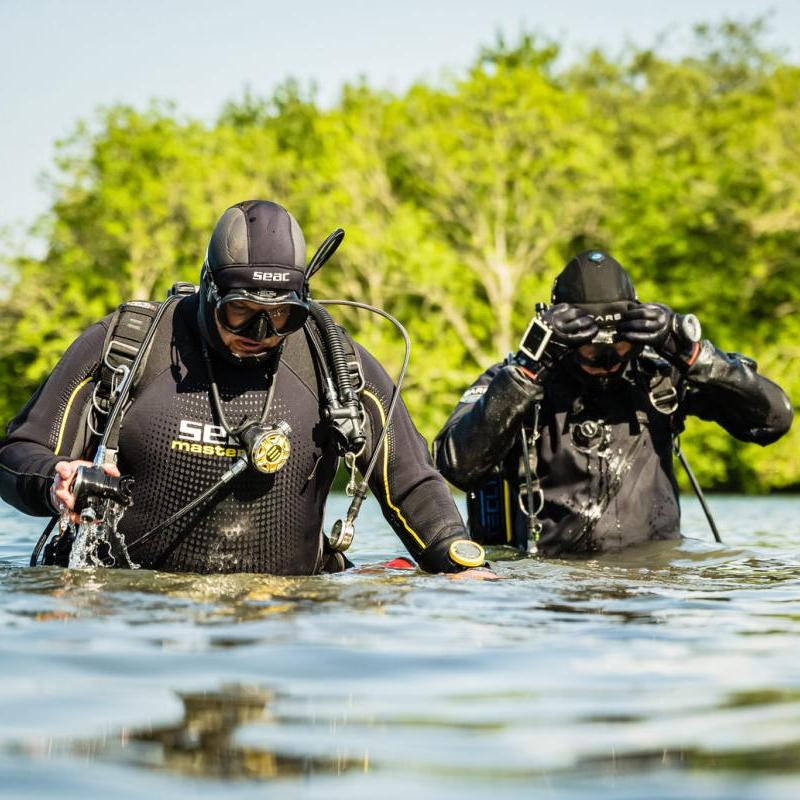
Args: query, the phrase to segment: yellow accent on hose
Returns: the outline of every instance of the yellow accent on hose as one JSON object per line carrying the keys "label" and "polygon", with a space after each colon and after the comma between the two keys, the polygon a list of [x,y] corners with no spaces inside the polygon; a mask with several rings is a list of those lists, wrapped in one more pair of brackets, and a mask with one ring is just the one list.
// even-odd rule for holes
{"label": "yellow accent on hose", "polygon": [[510,488],[507,480],[503,479],[504,502],[506,533],[506,539],[508,543],[512,543],[512,527],[510,501]]}
{"label": "yellow accent on hose", "polygon": [[92,381],[92,377],[89,376],[80,383],[78,385],[73,391],[68,400],[59,430],[56,445],[54,451],[56,455],[59,452],[66,426],[67,421],[71,407],[75,398],[81,389],[88,383]]}
{"label": "yellow accent on hose", "polygon": [[[395,513],[405,529],[410,533],[420,546],[425,549],[426,545],[416,532],[411,528],[399,509],[392,501],[390,493],[388,474],[389,444],[388,431],[383,443],[384,450],[383,459],[383,475],[386,499],[387,503]],[[382,426],[386,426],[386,416],[382,405],[379,399],[373,394],[366,389],[362,392],[375,403],[381,418]]]}

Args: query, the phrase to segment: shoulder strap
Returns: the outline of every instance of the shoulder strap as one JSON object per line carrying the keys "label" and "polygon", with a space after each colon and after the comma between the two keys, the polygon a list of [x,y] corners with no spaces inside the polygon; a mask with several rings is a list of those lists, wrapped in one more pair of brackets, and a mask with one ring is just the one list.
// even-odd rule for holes
{"label": "shoulder strap", "polygon": [[[112,317],[104,342],[97,387],[95,391],[95,403],[101,413],[108,413],[114,401],[119,385],[136,358],[159,310],[163,303],[159,301],[130,301],[119,306]],[[167,293],[167,297],[193,295],[197,290],[197,286],[188,282],[176,282]],[[131,388],[135,387],[145,372],[144,361]]]}
{"label": "shoulder strap", "polygon": [[[94,411],[107,416],[117,399],[119,391],[142,348],[163,303],[158,301],[131,301],[120,306],[112,318],[104,345],[97,386],[93,398]],[[120,430],[124,415],[124,408],[117,416],[114,424],[108,435],[106,447],[110,451],[117,451]],[[133,393],[142,380],[152,344],[151,340],[128,391]],[[98,434],[103,434],[102,424],[91,429]],[[170,291],[169,298],[174,294],[184,294]]]}
{"label": "shoulder strap", "polygon": [[133,363],[152,324],[161,302],[132,301],[119,306],[112,318],[104,344],[97,387],[95,391],[95,398],[98,409],[103,413],[108,413],[121,383]]}

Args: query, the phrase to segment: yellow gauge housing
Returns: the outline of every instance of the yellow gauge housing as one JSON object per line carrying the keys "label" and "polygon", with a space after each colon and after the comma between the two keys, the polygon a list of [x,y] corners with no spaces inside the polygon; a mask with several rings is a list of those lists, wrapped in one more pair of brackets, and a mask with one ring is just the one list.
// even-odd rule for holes
{"label": "yellow gauge housing", "polygon": [[289,439],[283,431],[275,429],[263,434],[256,442],[252,452],[252,464],[260,471],[267,474],[271,474],[281,469],[288,460],[291,450]]}
{"label": "yellow gauge housing", "polygon": [[452,542],[449,548],[449,556],[452,562],[461,566],[471,568],[483,566],[485,562],[485,552],[482,546],[474,541],[462,539]]}

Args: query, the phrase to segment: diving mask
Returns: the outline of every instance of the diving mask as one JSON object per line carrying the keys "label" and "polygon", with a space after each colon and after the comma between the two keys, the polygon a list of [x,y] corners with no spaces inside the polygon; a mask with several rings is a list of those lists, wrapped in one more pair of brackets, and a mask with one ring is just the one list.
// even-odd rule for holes
{"label": "diving mask", "polygon": [[233,289],[217,300],[215,308],[220,325],[229,332],[256,341],[260,341],[273,337],[284,337],[300,329],[306,321],[309,312],[307,304],[294,295],[269,296],[241,289]]}

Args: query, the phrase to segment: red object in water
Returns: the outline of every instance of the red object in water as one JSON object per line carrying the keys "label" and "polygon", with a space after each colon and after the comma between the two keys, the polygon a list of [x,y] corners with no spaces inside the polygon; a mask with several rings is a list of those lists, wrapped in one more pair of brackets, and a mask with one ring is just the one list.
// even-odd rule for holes
{"label": "red object in water", "polygon": [[380,566],[387,569],[407,569],[405,570],[415,569],[415,564],[408,559],[403,557],[399,557],[383,563]]}

